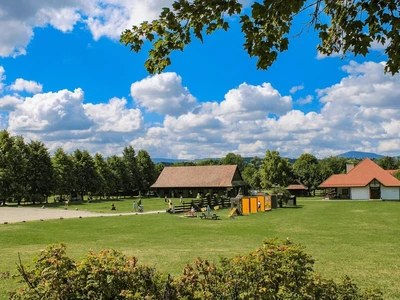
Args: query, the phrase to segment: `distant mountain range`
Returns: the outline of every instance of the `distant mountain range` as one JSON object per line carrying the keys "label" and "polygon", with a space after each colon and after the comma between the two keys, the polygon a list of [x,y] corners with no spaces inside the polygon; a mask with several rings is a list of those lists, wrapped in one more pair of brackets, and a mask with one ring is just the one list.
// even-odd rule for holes
{"label": "distant mountain range", "polygon": [[178,159],[162,158],[152,158],[153,162],[156,163],[170,163],[172,164],[178,162],[183,162],[192,161],[190,160]]}
{"label": "distant mountain range", "polygon": [[[384,155],[369,152],[353,151],[350,151],[337,155],[337,157],[351,158],[360,159],[368,158],[373,159],[378,159],[384,157]],[[177,162],[187,162],[192,161],[196,163],[202,160],[207,160],[205,159],[200,159],[188,160],[182,159],[162,158],[153,158],[153,162],[156,163],[173,164]],[[254,157],[244,157],[243,159],[248,163]],[[293,163],[297,160],[292,158],[288,160],[292,163]],[[221,158],[210,158],[215,160],[219,160]]]}
{"label": "distant mountain range", "polygon": [[374,153],[357,151],[356,151],[350,151],[337,155],[337,157],[351,158],[362,159],[367,158],[374,159],[372,158],[378,159],[383,157],[385,156]]}

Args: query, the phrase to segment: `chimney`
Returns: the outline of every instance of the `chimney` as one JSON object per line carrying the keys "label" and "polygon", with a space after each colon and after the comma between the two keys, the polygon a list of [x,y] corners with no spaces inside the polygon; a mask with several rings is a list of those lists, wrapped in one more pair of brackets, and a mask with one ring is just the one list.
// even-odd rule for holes
{"label": "chimney", "polygon": [[354,164],[346,164],[346,175],[348,173],[354,168]]}

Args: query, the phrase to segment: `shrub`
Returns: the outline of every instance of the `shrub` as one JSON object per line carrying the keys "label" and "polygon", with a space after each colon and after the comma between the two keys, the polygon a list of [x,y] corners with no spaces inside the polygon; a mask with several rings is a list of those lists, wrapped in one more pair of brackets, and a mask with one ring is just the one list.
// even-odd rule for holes
{"label": "shrub", "polygon": [[286,205],[291,195],[289,191],[284,187],[274,187],[276,188],[272,189],[272,194],[278,195],[277,196],[277,198],[279,206],[282,207],[284,203]]}
{"label": "shrub", "polygon": [[171,288],[172,278],[158,272],[153,267],[139,265],[135,257],[127,257],[117,250],[102,250],[98,254],[91,250],[81,262],[74,262],[65,255],[66,245],[62,243],[61,244],[49,246],[46,250],[42,250],[34,260],[35,264],[33,268],[19,264],[17,277],[21,278],[25,286],[11,293],[10,299],[150,299],[164,299],[165,294],[175,298],[173,288]]}
{"label": "shrub", "polygon": [[18,264],[18,277],[22,277],[23,287],[11,293],[10,299],[158,299],[172,300],[179,299],[255,299],[343,300],[347,299],[362,300],[379,300],[384,298],[379,290],[361,291],[348,276],[338,283],[324,279],[314,273],[313,268],[314,261],[311,256],[305,253],[304,248],[289,241],[266,240],[260,248],[246,255],[235,256],[231,259],[222,258],[218,264],[198,258],[193,264],[186,265],[181,276],[175,279],[148,266],[139,265],[135,257],[126,257],[121,252],[113,250],[104,250],[97,254],[92,251],[80,262],[74,262],[65,255],[65,244],[51,246],[39,253],[32,268]]}

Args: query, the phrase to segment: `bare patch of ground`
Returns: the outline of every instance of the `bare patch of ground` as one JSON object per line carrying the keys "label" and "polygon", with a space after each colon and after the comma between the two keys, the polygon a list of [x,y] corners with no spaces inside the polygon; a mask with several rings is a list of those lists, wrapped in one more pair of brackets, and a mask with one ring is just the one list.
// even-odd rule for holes
{"label": "bare patch of ground", "polygon": [[97,213],[86,211],[69,210],[53,209],[49,209],[18,207],[0,207],[0,224],[13,223],[32,221],[37,221],[54,219],[79,218],[93,217],[108,216],[131,215],[136,215],[152,213],[160,213],[166,211],[159,211],[140,213],[117,213],[113,214],[107,213],[108,214]]}

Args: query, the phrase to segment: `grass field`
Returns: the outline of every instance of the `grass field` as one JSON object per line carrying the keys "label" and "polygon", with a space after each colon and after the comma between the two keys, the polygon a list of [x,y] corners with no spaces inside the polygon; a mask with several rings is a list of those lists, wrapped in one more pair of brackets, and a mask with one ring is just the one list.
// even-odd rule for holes
{"label": "grass field", "polygon": [[[285,208],[266,213],[261,213],[229,219],[227,210],[221,210],[217,213],[223,218],[217,221],[183,218],[178,215],[162,214],[121,216],[102,218],[70,219],[0,225],[0,243],[1,247],[0,274],[7,271],[14,272],[19,252],[24,263],[31,262],[32,257],[42,248],[51,243],[66,242],[69,256],[76,258],[82,257],[91,248],[96,250],[111,248],[122,250],[125,254],[138,256],[140,262],[158,266],[159,270],[179,275],[185,264],[191,262],[197,257],[217,260],[221,256],[230,256],[241,253],[246,253],[257,248],[265,238],[272,237],[287,238],[306,247],[306,251],[314,256],[316,271],[327,278],[339,279],[346,274],[350,276],[362,287],[378,287],[383,290],[386,299],[400,299],[400,286],[398,282],[400,275],[400,260],[398,256],[400,245],[400,202],[344,201],[320,201],[304,198],[298,198],[299,208]],[[163,199],[143,199],[145,210],[157,210],[167,208]],[[12,279],[0,279],[0,299],[6,299],[7,291],[17,286]],[[102,209],[109,210],[110,202],[100,203],[80,204],[79,208],[97,212]],[[114,201],[118,211],[131,211],[132,200]]]}

